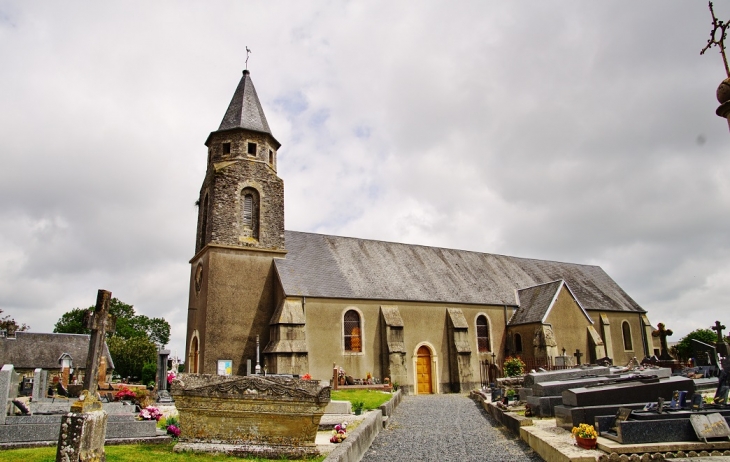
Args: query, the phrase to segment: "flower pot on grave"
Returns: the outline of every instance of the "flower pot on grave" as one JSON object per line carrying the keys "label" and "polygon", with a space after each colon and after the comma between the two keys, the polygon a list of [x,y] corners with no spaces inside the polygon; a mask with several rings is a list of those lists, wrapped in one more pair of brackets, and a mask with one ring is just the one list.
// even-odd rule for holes
{"label": "flower pot on grave", "polygon": [[354,412],[355,415],[361,415],[362,411],[361,409],[355,409]]}
{"label": "flower pot on grave", "polygon": [[575,437],[577,445],[582,448],[587,449],[592,449],[596,448],[597,443],[597,439],[595,438],[583,438],[577,435]]}

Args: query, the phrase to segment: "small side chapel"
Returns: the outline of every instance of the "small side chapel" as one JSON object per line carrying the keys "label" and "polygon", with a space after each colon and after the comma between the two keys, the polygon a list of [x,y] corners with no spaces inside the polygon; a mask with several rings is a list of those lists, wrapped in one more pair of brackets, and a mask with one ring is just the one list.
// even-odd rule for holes
{"label": "small side chapel", "polygon": [[418,394],[467,391],[480,385],[479,362],[501,363],[507,355],[519,355],[526,359],[556,357],[581,352],[573,361],[590,362],[610,357],[616,365],[654,354],[652,327],[644,310],[598,266],[546,261],[475,252],[284,230],[284,183],[277,173],[277,153],[281,145],[270,129],[248,70],[243,75],[218,129],[207,136],[207,171],[200,190],[196,248],[191,264],[186,346],[186,372],[216,374],[221,363],[237,375],[247,374],[247,359],[256,364],[257,339],[260,343],[262,371],[284,374],[311,374],[314,379],[329,380],[335,363],[353,377],[364,378],[367,373],[399,383],[406,392]]}

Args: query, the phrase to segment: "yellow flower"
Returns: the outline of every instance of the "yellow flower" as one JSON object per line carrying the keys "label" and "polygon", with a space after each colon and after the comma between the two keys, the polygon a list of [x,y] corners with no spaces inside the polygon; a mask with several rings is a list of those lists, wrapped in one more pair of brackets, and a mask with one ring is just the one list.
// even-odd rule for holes
{"label": "yellow flower", "polygon": [[577,436],[582,438],[593,439],[598,437],[597,433],[593,425],[587,424],[580,424],[579,427],[573,427],[571,431],[572,436],[575,437]]}

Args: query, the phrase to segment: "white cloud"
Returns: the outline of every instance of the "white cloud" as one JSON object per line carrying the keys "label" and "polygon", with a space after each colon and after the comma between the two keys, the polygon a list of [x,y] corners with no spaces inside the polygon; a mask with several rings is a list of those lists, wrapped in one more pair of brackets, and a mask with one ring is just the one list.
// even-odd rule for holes
{"label": "white cloud", "polygon": [[[286,228],[601,265],[648,311],[653,322],[664,322],[680,336],[718,320],[728,298],[728,190],[727,125],[715,115],[714,89],[724,76],[719,54],[698,55],[708,35],[709,13],[704,5],[674,2],[423,3],[417,8],[406,2],[173,2],[102,4],[16,1],[0,5],[0,162],[0,308],[36,331],[49,331],[64,311],[93,304],[98,288],[106,288],[147,316],[165,316],[173,326],[173,350],[183,351],[190,258],[194,250],[196,200],[205,169],[205,137],[216,129],[240,76],[247,44],[253,51],[248,65],[274,134],[284,144],[279,154],[279,173],[286,182]],[[726,19],[730,11],[716,4],[717,14]]]}

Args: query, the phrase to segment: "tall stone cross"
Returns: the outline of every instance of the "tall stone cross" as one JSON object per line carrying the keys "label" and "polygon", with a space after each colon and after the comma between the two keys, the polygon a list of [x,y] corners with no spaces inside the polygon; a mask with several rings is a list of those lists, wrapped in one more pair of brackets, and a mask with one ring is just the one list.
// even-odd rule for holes
{"label": "tall stone cross", "polygon": [[576,353],[575,351],[574,355],[576,358],[577,365],[581,365],[581,358],[584,354],[579,351],[581,350],[577,349],[576,348]]}
{"label": "tall stone cross", "polygon": [[673,336],[673,330],[665,328],[665,324],[659,322],[657,330],[652,331],[652,337],[659,337],[661,346],[660,355],[659,359],[664,360],[672,360],[673,358],[669,355],[667,341],[666,336]]}
{"label": "tall stone cross", "polygon": [[716,321],[715,326],[711,327],[712,330],[716,331],[717,335],[717,343],[722,342],[725,340],[722,336],[722,330],[726,328],[726,326],[722,325],[721,325],[720,321]]}
{"label": "tall stone cross", "polygon": [[91,333],[87,358],[85,374],[83,384],[83,390],[87,390],[91,396],[95,395],[98,387],[98,376],[100,360],[104,352],[105,337],[107,332],[115,332],[116,317],[109,313],[109,308],[111,296],[111,292],[99,289],[95,309],[87,311],[85,318],[86,327],[91,329]]}

